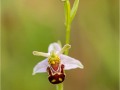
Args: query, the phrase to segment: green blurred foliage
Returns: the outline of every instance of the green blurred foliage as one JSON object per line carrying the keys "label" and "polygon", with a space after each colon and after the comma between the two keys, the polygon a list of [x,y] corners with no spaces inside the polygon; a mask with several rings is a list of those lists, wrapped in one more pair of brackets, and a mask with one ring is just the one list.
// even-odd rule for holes
{"label": "green blurred foliage", "polygon": [[[1,79],[2,83],[2,90],[55,90],[55,85],[49,84],[47,77],[47,73],[38,74],[32,77],[32,71],[34,66],[40,61],[44,59],[44,57],[36,57],[32,55],[32,51],[36,50],[40,51],[47,52],[48,45],[52,42],[59,40],[64,44],[65,42],[65,37],[64,16],[64,12],[63,3],[59,0],[19,0],[2,0],[2,42],[1,46],[2,52],[1,54],[2,58],[2,70],[1,68],[2,75]],[[64,83],[64,90],[118,90],[119,85],[118,84],[118,36],[118,0],[91,0],[93,1],[85,0],[80,0],[79,8],[76,16],[72,24],[71,39],[71,43],[72,47],[70,51],[69,55],[80,60],[83,64],[85,68],[82,70],[78,69],[67,71],[66,72],[67,77]],[[73,2],[71,0],[71,5]]]}

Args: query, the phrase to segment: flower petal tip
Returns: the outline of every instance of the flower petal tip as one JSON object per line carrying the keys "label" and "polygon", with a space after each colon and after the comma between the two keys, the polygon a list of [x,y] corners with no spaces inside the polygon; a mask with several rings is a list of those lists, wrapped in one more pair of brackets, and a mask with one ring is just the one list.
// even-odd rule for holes
{"label": "flower petal tip", "polygon": [[81,69],[84,69],[84,66],[82,66]]}
{"label": "flower petal tip", "polygon": [[84,67],[81,63],[79,66],[79,68],[84,69]]}
{"label": "flower petal tip", "polygon": [[71,48],[71,45],[70,44],[66,44],[67,48]]}
{"label": "flower petal tip", "polygon": [[37,55],[37,52],[39,51],[33,51],[33,53],[32,51],[33,55]]}
{"label": "flower petal tip", "polygon": [[32,75],[35,75],[37,73],[33,72]]}

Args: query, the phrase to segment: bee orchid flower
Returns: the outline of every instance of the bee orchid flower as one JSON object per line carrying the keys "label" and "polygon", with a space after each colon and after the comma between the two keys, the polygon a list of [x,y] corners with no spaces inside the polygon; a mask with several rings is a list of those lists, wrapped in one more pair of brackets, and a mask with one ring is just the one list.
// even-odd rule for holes
{"label": "bee orchid flower", "polygon": [[73,58],[69,56],[63,54],[64,52],[65,51],[70,48],[71,48],[71,45],[67,44],[63,46],[63,48],[61,48],[61,46],[57,43],[51,43],[48,48],[48,53],[41,52],[35,51],[33,51],[33,55],[38,56],[43,56],[47,58],[37,64],[34,68],[33,71],[33,75],[35,75],[37,73],[49,72],[48,73],[49,76],[48,77],[49,81],[53,84],[57,84],[62,83],[65,79],[65,70],[68,70],[78,68],[82,68],[83,70],[83,66],[81,62],[80,61]]}

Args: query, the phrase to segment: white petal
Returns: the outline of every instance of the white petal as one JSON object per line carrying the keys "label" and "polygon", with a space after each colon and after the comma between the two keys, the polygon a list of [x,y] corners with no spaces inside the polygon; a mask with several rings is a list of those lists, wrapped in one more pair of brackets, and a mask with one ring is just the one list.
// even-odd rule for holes
{"label": "white petal", "polygon": [[83,70],[84,67],[80,61],[65,55],[62,54],[60,55],[61,63],[65,65],[65,70],[73,69],[78,68],[82,68]]}
{"label": "white petal", "polygon": [[57,43],[53,43],[49,45],[48,50],[49,53],[54,50],[55,51],[59,51],[57,52],[61,51],[61,46]]}
{"label": "white petal", "polygon": [[34,67],[33,71],[33,75],[35,75],[37,73],[47,72],[48,63],[48,59],[46,59],[40,62]]}

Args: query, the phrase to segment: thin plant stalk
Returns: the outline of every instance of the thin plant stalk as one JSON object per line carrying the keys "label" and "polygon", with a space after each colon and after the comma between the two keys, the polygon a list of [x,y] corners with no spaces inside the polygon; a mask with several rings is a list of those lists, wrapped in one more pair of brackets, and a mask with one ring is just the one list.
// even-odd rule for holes
{"label": "thin plant stalk", "polygon": [[61,83],[59,84],[56,85],[56,90],[63,90],[63,83]]}
{"label": "thin plant stalk", "polygon": [[[78,8],[79,0],[75,0],[73,5],[72,8],[72,10],[70,6],[70,1],[68,0],[63,0],[64,4],[65,14],[65,20],[66,34],[66,44],[69,44],[70,42],[70,34],[71,28],[71,24],[74,18]],[[63,90],[63,83],[61,83],[59,84],[56,85],[56,90]],[[65,53],[65,55],[68,55],[69,51],[70,50],[66,50]]]}
{"label": "thin plant stalk", "polygon": [[[65,20],[66,34],[66,44],[69,44],[70,42],[70,29],[71,31],[70,26],[70,4],[69,0],[67,0],[64,2],[65,14]],[[70,51],[66,50],[65,53],[65,55],[68,55],[68,52]]]}

